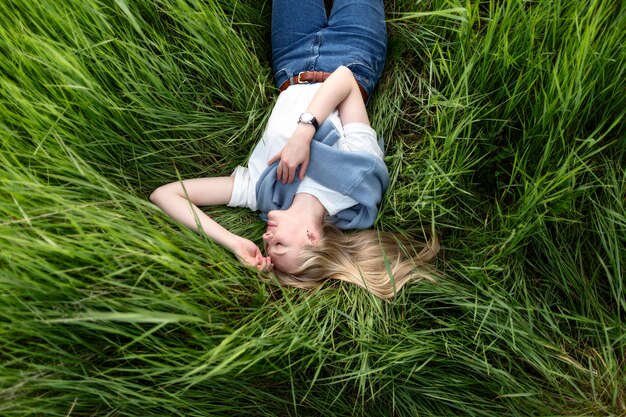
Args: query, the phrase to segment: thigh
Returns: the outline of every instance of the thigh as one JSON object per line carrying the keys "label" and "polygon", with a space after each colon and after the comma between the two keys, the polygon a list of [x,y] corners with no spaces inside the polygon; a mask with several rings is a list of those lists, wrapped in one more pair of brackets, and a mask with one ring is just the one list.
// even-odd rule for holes
{"label": "thigh", "polygon": [[328,22],[328,26],[324,30],[324,37],[320,51],[319,65],[330,69],[339,65],[344,65],[350,68],[361,85],[365,88],[367,92],[371,93],[382,73],[386,57],[387,45],[387,34],[385,20],[384,6],[382,0],[335,0]]}
{"label": "thigh", "polygon": [[329,47],[338,48],[340,53],[346,55],[362,55],[371,65],[376,66],[376,61],[385,59],[387,39],[384,6],[382,0],[335,0],[328,22],[327,35],[327,42]]}
{"label": "thigh", "polygon": [[360,34],[369,34],[369,29],[378,31],[385,26],[385,18],[384,5],[382,0],[334,0],[328,24],[330,27],[343,28],[348,30],[352,30]]}
{"label": "thigh", "polygon": [[272,26],[271,37],[273,62],[281,61],[282,56],[286,54],[289,50],[299,46],[306,42],[307,38],[313,36],[322,28],[326,26],[327,22],[326,12],[323,0],[272,0]]}

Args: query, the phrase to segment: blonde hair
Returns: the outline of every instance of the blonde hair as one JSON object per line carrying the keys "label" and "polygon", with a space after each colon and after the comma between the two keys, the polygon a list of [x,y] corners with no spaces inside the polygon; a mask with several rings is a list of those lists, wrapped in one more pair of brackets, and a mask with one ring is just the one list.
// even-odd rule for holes
{"label": "blonde hair", "polygon": [[434,235],[425,242],[414,242],[404,237],[392,233],[373,230],[362,230],[346,234],[329,222],[324,222],[321,240],[315,245],[308,246],[301,251],[300,258],[302,263],[300,268],[292,274],[276,270],[275,273],[279,281],[284,285],[301,288],[315,288],[320,286],[328,279],[336,279],[361,286],[382,299],[393,297],[408,281],[424,279],[432,281],[437,274],[429,262],[434,259],[440,248],[438,238]]}

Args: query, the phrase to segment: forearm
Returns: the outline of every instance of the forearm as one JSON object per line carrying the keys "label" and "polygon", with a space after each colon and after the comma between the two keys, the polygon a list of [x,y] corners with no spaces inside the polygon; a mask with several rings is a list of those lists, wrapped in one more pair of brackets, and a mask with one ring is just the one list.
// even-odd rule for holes
{"label": "forearm", "polygon": [[214,177],[210,178],[201,178],[174,182],[160,187],[151,194],[150,200],[176,221],[197,232],[203,232],[209,237],[221,245],[231,250],[234,242],[238,237],[217,223],[201,210],[197,206],[206,206],[227,204],[232,194],[233,182],[233,177]]}
{"label": "forearm", "polygon": [[[322,84],[319,90],[313,98],[306,111],[312,113],[316,118],[319,124],[322,124],[331,113],[338,109],[341,122],[344,124],[355,122],[369,124],[367,113],[357,82],[349,68],[342,66],[334,71]],[[304,124],[299,124],[294,135],[312,140],[312,136],[314,132],[310,125]]]}
{"label": "forearm", "polygon": [[358,86],[352,72],[346,66],[341,66],[334,71],[322,84],[320,88],[308,106],[307,111],[315,115],[320,124],[343,102],[350,96],[350,94],[355,92],[360,96]]}
{"label": "forearm", "polygon": [[161,209],[173,219],[179,222],[185,226],[197,232],[202,232],[217,243],[227,248],[232,251],[235,242],[238,236],[229,231],[212,219],[195,205],[183,197],[175,195],[170,195],[168,197],[155,202]]}

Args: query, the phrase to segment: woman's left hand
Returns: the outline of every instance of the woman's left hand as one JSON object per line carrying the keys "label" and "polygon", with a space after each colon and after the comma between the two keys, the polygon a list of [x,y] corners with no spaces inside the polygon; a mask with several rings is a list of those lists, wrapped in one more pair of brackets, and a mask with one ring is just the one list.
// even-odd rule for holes
{"label": "woman's left hand", "polygon": [[283,183],[290,183],[294,180],[297,167],[301,165],[298,177],[303,180],[309,163],[310,149],[310,144],[316,129],[312,125],[304,124],[299,124],[283,149],[275,155],[268,161],[268,165],[272,164],[276,161],[280,160],[277,170],[277,179]]}

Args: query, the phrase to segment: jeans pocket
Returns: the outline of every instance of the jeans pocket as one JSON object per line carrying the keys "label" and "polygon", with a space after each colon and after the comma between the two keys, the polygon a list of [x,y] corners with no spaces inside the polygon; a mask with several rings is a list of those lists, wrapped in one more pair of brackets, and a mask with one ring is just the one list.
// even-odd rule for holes
{"label": "jeans pocket", "polygon": [[274,75],[275,84],[278,89],[288,78],[289,80],[289,76],[286,69],[283,68],[275,70]]}
{"label": "jeans pocket", "polygon": [[361,62],[354,62],[344,65],[351,70],[354,76],[364,87],[368,86],[376,79],[374,71],[371,67]]}

